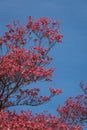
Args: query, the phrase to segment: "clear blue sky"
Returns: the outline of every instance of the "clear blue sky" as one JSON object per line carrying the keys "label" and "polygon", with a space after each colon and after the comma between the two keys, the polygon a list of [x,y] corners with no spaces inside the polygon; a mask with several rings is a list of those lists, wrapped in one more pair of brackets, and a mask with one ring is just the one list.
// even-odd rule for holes
{"label": "clear blue sky", "polygon": [[[32,84],[31,86],[40,87],[42,88],[41,94],[48,94],[47,89],[47,88],[51,86],[57,88],[59,88],[63,90],[63,94],[56,97],[50,102],[46,104],[40,105],[42,106],[32,107],[25,107],[27,106],[20,108],[21,109],[26,109],[24,110],[31,109],[34,113],[38,112],[42,112],[44,109],[50,110],[48,111],[56,115],[55,108],[58,104],[63,104],[64,100],[69,96],[72,96],[80,93],[79,84],[80,80],[83,80],[86,85],[87,83],[87,0],[0,0],[0,35],[2,35],[5,30],[6,30],[5,25],[11,22],[11,20],[15,19],[19,20],[18,19],[22,22],[26,22],[28,16],[32,16],[34,20],[44,16],[45,17],[51,17],[61,22],[60,28],[61,32],[64,36],[62,44],[55,47],[53,49],[50,54],[54,59],[52,62],[51,66],[55,67],[56,71],[54,72],[53,81],[50,83],[43,83],[41,82],[36,84]],[[20,109],[18,108],[18,107],[16,109]],[[14,109],[13,107],[12,110]]]}

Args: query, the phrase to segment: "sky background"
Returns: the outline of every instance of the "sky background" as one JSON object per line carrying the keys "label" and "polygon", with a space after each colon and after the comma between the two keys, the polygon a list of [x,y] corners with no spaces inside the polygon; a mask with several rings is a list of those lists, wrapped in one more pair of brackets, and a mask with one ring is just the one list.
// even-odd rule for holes
{"label": "sky background", "polygon": [[27,20],[28,15],[33,17],[33,19],[37,19],[41,17],[53,18],[57,20],[61,23],[60,28],[60,30],[64,37],[63,40],[62,44],[58,45],[51,50],[50,54],[53,58],[53,60],[51,66],[56,68],[54,75],[52,79],[53,81],[49,83],[39,82],[36,84],[29,85],[32,87],[32,86],[36,87],[40,86],[42,90],[41,93],[43,95],[48,95],[48,87],[52,87],[61,89],[63,90],[63,94],[53,98],[50,102],[39,106],[33,107],[27,106],[29,107],[23,106],[25,107],[18,107],[10,108],[10,110],[14,110],[15,109],[19,111],[22,109],[27,110],[32,110],[34,114],[35,113],[41,112],[44,110],[48,110],[53,114],[57,114],[55,110],[56,106],[65,102],[63,101],[69,97],[67,96],[73,96],[78,94],[82,91],[79,88],[79,83],[82,79],[86,85],[87,83],[87,0],[0,0],[0,37],[6,29],[5,25],[11,23],[11,20],[15,19],[16,20],[20,20],[24,24]]}

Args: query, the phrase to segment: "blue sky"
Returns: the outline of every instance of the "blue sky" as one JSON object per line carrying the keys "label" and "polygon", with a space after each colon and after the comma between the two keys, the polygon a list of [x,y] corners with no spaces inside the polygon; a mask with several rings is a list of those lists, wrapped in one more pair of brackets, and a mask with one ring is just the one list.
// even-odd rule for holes
{"label": "blue sky", "polygon": [[[62,89],[64,93],[56,97],[54,97],[52,101],[46,104],[40,105],[42,106],[32,107],[26,107],[18,108],[18,107],[15,109],[25,109],[25,110],[29,109],[33,111],[34,113],[38,112],[42,112],[44,109],[50,110],[48,111],[56,115],[55,108],[58,104],[63,104],[64,100],[69,96],[72,96],[80,93],[79,84],[80,80],[83,80],[86,85],[87,83],[87,33],[87,0],[0,0],[0,35],[2,35],[5,30],[6,30],[5,25],[9,23],[14,19],[18,20],[19,19],[22,23],[26,22],[28,16],[32,16],[34,20],[44,16],[49,18],[51,17],[61,22],[60,28],[61,32],[64,36],[62,44],[55,47],[53,49],[50,53],[50,55],[54,58],[51,65],[52,66],[56,68],[55,73],[54,71],[53,81],[49,83],[45,83],[39,82],[37,84],[33,84],[30,86],[41,87],[42,89],[41,94],[48,94],[47,88],[51,86],[57,88]],[[13,107],[12,110],[14,109]]]}

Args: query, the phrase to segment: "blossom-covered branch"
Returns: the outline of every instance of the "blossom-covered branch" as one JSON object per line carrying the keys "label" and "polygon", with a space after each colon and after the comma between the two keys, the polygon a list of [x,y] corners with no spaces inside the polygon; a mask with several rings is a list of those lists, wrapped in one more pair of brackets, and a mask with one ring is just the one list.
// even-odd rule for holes
{"label": "blossom-covered branch", "polygon": [[34,20],[33,20],[29,15],[27,24],[22,24],[18,21],[13,20],[13,24],[11,25],[12,24],[7,25],[8,31],[4,33],[4,34],[0,39],[1,52],[0,55],[0,110],[11,106],[20,105],[31,105],[33,106],[41,104],[47,101],[52,97],[55,95],[59,94],[60,92],[52,90],[51,91],[51,96],[46,97],[40,96],[38,96],[38,91],[35,89],[30,89],[29,86],[31,83],[39,81],[50,81],[54,71],[54,68],[49,68],[47,67],[52,59],[52,58],[48,56],[48,53],[55,44],[55,43],[59,43],[62,41],[62,37],[64,37],[60,34],[59,27],[59,22],[55,20],[50,19],[43,17],[36,21]]}

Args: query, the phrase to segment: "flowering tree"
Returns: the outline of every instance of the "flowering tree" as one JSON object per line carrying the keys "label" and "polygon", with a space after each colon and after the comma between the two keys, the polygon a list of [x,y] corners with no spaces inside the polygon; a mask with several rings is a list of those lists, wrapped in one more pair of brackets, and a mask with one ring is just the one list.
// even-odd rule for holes
{"label": "flowering tree", "polygon": [[38,19],[40,20],[35,21],[30,17],[28,18],[28,22],[25,26],[18,21],[13,21],[13,25],[7,25],[8,30],[9,31],[5,32],[4,36],[0,38],[1,55],[0,56],[0,109],[3,109],[11,106],[22,105],[28,105],[35,106],[43,103],[49,100],[53,96],[57,94],[61,93],[61,90],[57,90],[52,88],[50,88],[51,95],[48,97],[38,96],[38,92],[41,90],[38,88],[34,88],[30,90],[28,86],[26,90],[26,84],[27,86],[29,85],[33,82],[44,80],[44,81],[48,81],[52,80],[50,79],[55,68],[51,68],[47,69],[46,66],[47,65],[51,63],[49,62],[53,59],[48,56],[48,53],[51,49],[57,42],[61,42],[61,38],[63,37],[59,32],[59,22],[55,21],[51,19],[43,18],[45,17]]}
{"label": "flowering tree", "polygon": [[81,88],[83,92],[82,94],[78,95],[75,97],[70,97],[66,100],[64,105],[61,107],[57,107],[56,109],[60,118],[62,124],[64,121],[64,123],[67,122],[65,123],[69,125],[68,126],[83,125],[85,124],[83,123],[87,123],[87,86],[84,85],[82,81],[80,83],[80,88]]}
{"label": "flowering tree", "polygon": [[[47,65],[49,65],[52,58],[48,56],[48,53],[56,43],[61,43],[62,41],[62,34],[60,34],[59,27],[59,22],[55,20],[45,18],[45,17],[39,19],[39,20],[35,21],[30,17],[28,17],[28,21],[26,25],[21,24],[19,21],[13,21],[13,25],[7,25],[8,31],[4,33],[4,34],[0,39],[0,130],[70,130],[68,129],[75,130],[80,130],[84,127],[80,126],[79,122],[83,122],[87,120],[87,96],[78,96],[73,99],[74,98],[69,98],[65,103],[65,105],[61,108],[57,107],[57,112],[59,113],[59,117],[44,113],[38,114],[33,116],[31,112],[28,112],[22,111],[19,115],[15,112],[12,113],[8,111],[4,112],[8,107],[22,105],[29,105],[34,106],[39,105],[48,101],[54,96],[59,94],[62,93],[62,90],[53,88],[49,88],[50,94],[47,98],[47,96],[39,96],[39,93],[40,89],[38,88],[34,88],[30,89],[29,85],[34,82],[41,81],[51,81],[51,77],[53,73],[54,69],[55,68],[48,68]],[[84,94],[87,94],[87,87],[84,89],[83,85],[81,83],[81,87],[84,92]]]}

